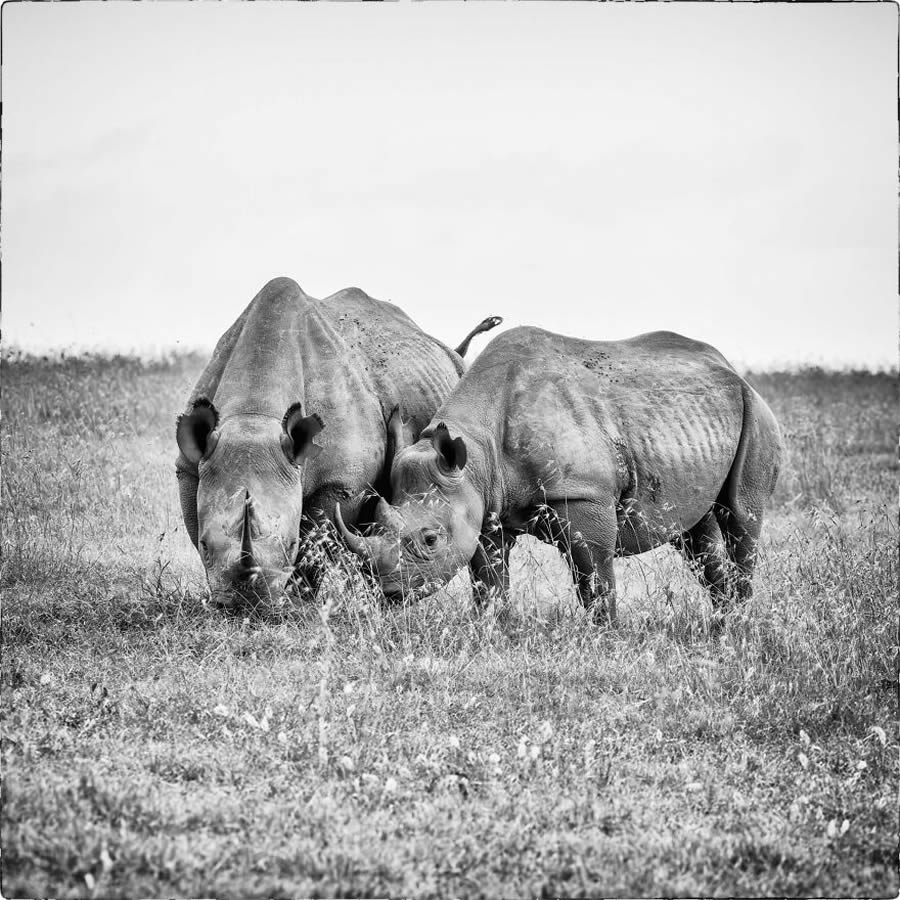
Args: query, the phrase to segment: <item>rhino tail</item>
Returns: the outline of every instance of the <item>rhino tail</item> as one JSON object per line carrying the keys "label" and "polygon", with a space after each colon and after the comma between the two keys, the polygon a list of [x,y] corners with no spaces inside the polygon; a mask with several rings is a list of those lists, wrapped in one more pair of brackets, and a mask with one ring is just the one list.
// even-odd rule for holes
{"label": "rhino tail", "polygon": [[455,352],[461,357],[465,357],[466,353],[473,338],[479,334],[490,330],[503,323],[503,318],[499,316],[490,316],[481,321],[475,328],[471,330],[459,345],[455,348]]}

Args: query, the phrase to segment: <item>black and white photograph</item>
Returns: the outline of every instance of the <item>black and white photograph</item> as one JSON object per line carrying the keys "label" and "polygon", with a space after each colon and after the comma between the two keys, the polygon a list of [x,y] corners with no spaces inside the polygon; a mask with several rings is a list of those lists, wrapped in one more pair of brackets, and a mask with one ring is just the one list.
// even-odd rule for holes
{"label": "black and white photograph", "polygon": [[898,716],[898,4],[889,2],[604,2],[488,0],[429,2],[49,2],[13,0],[0,9],[2,288],[0,578],[0,894],[13,898],[423,898],[898,897]]}

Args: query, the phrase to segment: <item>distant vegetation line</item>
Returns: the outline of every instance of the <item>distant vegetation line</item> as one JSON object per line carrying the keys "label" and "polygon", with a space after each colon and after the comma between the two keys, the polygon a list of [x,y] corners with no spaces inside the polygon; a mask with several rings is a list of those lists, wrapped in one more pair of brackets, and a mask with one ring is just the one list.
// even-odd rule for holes
{"label": "distant vegetation line", "polygon": [[[74,351],[63,348],[54,348],[41,352],[24,349],[14,344],[2,348],[0,355],[3,365],[34,366],[50,364],[105,368],[118,366],[154,371],[185,370],[204,365],[212,352],[212,348],[161,348],[151,351],[140,352],[136,350],[123,351],[85,350]],[[881,364],[823,364],[781,362],[770,366],[735,366],[742,374],[751,378],[768,378],[785,376],[813,378],[836,375],[852,377],[898,378],[898,366]]]}
{"label": "distant vegetation line", "polygon": [[28,351],[14,345],[2,349],[0,356],[3,366],[12,365],[23,368],[45,366],[70,366],[76,370],[121,368],[129,370],[158,371],[185,371],[205,365],[211,355],[212,349],[184,349],[174,348],[142,353],[135,351],[120,352],[106,351],[85,351],[71,352],[64,349],[51,349],[44,352]]}

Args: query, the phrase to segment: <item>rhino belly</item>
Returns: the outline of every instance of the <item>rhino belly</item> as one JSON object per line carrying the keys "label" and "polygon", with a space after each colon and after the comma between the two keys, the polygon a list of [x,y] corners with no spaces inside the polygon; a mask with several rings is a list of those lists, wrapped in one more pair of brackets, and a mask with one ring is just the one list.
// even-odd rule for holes
{"label": "rhino belly", "polygon": [[724,377],[719,384],[705,385],[702,392],[684,390],[671,396],[666,404],[653,397],[631,407],[629,416],[623,416],[620,432],[621,449],[629,470],[628,482],[621,491],[618,501],[618,545],[623,554],[639,553],[670,541],[692,527],[713,507],[726,481],[736,454],[741,432],[743,412],[740,385]]}
{"label": "rhino belly", "polygon": [[684,460],[676,467],[657,464],[636,464],[632,471],[632,481],[617,501],[618,534],[617,551],[625,556],[644,552],[671,541],[692,527],[713,507],[727,478],[736,448],[723,447],[719,453],[709,454],[702,458]]}

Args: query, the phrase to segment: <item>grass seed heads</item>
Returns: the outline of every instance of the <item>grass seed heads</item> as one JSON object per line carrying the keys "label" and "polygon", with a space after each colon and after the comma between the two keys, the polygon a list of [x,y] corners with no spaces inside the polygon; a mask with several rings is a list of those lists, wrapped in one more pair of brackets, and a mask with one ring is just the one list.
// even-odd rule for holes
{"label": "grass seed heads", "polygon": [[896,513],[896,373],[800,371],[749,374],[785,429],[788,452],[763,532],[752,600],[716,619],[703,590],[672,547],[617,562],[620,628],[594,628],[576,601],[570,573],[558,552],[526,536],[509,556],[510,595],[475,610],[466,574],[419,603],[384,604],[325,529],[316,532],[302,551],[328,568],[320,592],[235,618],[208,610],[202,566],[183,528],[173,468],[173,421],[205,360],[180,355],[152,363],[94,356],[52,362],[6,355],[2,363],[0,703],[3,725],[2,877],[4,895],[15,896],[772,896],[897,896],[897,665],[898,527]]}

